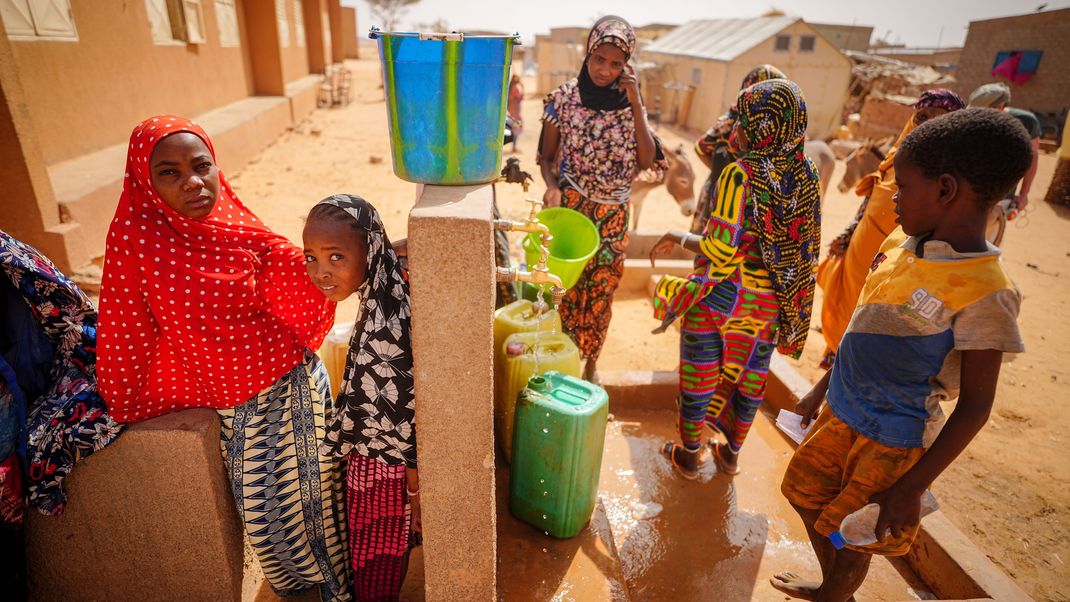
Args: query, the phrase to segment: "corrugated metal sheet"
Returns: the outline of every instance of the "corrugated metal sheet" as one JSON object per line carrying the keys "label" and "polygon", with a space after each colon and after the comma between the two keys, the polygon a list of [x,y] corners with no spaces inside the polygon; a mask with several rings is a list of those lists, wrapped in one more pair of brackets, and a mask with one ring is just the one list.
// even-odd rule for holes
{"label": "corrugated metal sheet", "polygon": [[689,22],[671,31],[643,49],[644,52],[682,55],[728,62],[775,35],[799,20],[799,17],[783,16],[779,17],[763,17],[748,19],[729,19],[697,20]]}

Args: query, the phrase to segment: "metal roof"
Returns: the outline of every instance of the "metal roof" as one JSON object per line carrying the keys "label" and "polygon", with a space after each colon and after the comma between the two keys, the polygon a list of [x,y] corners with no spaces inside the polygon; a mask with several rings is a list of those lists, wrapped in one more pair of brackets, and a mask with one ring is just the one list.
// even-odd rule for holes
{"label": "metal roof", "polygon": [[788,16],[741,19],[719,19],[691,21],[667,33],[642,50],[646,53],[662,53],[689,56],[727,62],[732,60],[800,20],[800,17]]}

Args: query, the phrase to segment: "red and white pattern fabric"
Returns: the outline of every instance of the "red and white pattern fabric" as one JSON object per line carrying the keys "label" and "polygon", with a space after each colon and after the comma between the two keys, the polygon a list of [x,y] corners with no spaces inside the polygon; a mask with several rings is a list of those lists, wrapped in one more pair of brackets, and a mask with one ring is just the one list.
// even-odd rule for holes
{"label": "red and white pattern fabric", "polygon": [[349,456],[347,483],[347,508],[349,532],[349,544],[352,557],[353,585],[357,601],[398,601],[407,568],[409,552],[417,540],[411,526],[411,508],[407,492],[406,468],[402,465],[392,465],[352,452]]}
{"label": "red and white pattern fabric", "polygon": [[197,124],[178,116],[154,116],[136,127],[130,137],[124,187],[108,236],[100,303],[99,388],[113,417],[120,422],[134,422],[190,407],[230,408],[255,396],[303,361],[305,348],[317,349],[333,322],[335,304],[325,299],[307,278],[302,250],[270,230],[239,200],[220,171],[220,195],[210,214],[201,220],[185,217],[165,204],[151,184],[150,160],[155,144],[168,135],[187,131],[201,138],[215,157],[209,137]]}

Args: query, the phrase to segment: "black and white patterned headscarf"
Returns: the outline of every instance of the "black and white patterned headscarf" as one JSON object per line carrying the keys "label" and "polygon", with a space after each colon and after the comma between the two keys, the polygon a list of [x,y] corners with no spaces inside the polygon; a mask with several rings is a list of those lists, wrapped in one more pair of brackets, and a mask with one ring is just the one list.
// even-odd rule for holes
{"label": "black and white patterned headscarf", "polygon": [[332,205],[345,211],[367,235],[367,261],[365,281],[357,291],[361,304],[347,357],[340,390],[337,396],[335,416],[329,425],[320,451],[326,455],[343,456],[354,450],[361,455],[392,465],[416,466],[415,412],[412,352],[410,334],[411,315],[408,284],[398,258],[391,245],[378,212],[370,203],[355,195],[335,195],[320,201],[317,206]]}

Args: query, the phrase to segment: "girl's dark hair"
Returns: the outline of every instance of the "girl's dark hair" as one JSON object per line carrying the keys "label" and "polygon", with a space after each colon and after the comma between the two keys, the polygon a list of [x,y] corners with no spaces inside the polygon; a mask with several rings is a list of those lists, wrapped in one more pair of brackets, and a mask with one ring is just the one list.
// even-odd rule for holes
{"label": "girl's dark hair", "polygon": [[918,167],[927,178],[937,178],[942,174],[948,174],[965,180],[983,203],[993,203],[1003,197],[1024,176],[1032,161],[1031,141],[1026,130],[1016,118],[1005,112],[986,108],[967,108],[932,119],[919,126],[904,139],[898,152],[912,164]]}

